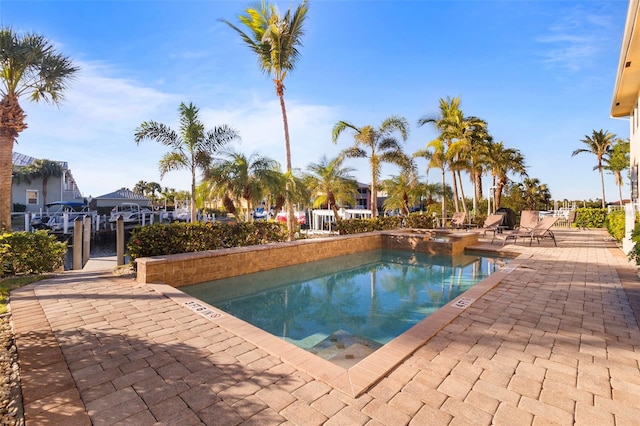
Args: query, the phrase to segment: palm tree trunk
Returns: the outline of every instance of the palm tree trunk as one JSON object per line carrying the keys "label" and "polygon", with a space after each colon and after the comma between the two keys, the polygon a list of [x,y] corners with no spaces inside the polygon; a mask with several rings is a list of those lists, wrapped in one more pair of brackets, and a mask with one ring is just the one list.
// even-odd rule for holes
{"label": "palm tree trunk", "polygon": [[195,167],[195,162],[196,161],[192,160],[191,169],[191,191],[190,214],[190,219],[191,223],[195,223],[196,219],[195,194],[196,196],[196,181],[195,176],[196,172]]}
{"label": "palm tree trunk", "polygon": [[466,203],[465,200],[465,196],[462,181],[460,170],[457,171],[458,179],[458,180],[460,184],[460,188],[461,198],[462,208],[465,213],[467,213]]}
{"label": "palm tree trunk", "polygon": [[606,207],[605,194],[605,190],[604,177],[602,167],[603,166],[599,165],[599,169],[601,181],[602,191],[602,207],[603,209]]}
{"label": "palm tree trunk", "polygon": [[442,171],[442,225],[444,225],[444,222],[446,218],[446,195],[445,188],[446,182],[445,175],[446,177],[445,169],[443,166]]}
{"label": "palm tree trunk", "polygon": [[459,209],[458,196],[457,181],[456,177],[455,172],[452,167],[451,171],[452,179],[453,192],[454,198],[454,203],[455,211],[458,212],[461,210]]}
{"label": "palm tree trunk", "polygon": [[372,177],[371,192],[371,201],[372,213],[372,217],[376,218],[378,213],[377,202],[377,180],[374,173]]}
{"label": "palm tree trunk", "polygon": [[13,136],[3,134],[0,129],[0,231],[7,231],[11,230],[11,212],[12,208],[11,204],[12,184],[12,153],[14,140]]}
{"label": "palm tree trunk", "polygon": [[46,207],[47,192],[48,180],[48,179],[45,175],[43,178],[42,188],[43,198],[43,208]]}
{"label": "palm tree trunk", "polygon": [[290,175],[292,170],[291,157],[290,140],[286,108],[283,93],[285,92],[281,81],[276,79],[276,91],[279,98],[283,120],[284,133],[285,139],[286,165],[286,170],[288,177],[286,184],[286,199],[287,219],[288,241],[293,241],[294,237],[294,211],[293,204],[291,200],[291,186]]}

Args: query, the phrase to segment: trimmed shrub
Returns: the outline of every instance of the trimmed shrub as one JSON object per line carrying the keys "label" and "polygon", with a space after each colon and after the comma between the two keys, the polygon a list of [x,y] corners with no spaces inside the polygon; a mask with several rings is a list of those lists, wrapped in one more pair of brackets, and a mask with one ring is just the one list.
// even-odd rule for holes
{"label": "trimmed shrub", "polygon": [[286,241],[286,227],[277,222],[258,221],[254,222],[232,223],[181,223],[177,222],[167,225],[158,223],[148,226],[136,228],[132,231],[127,247],[132,263],[136,258],[202,251]]}
{"label": "trimmed shrub", "polygon": [[67,243],[57,241],[55,237],[44,230],[33,232],[20,231],[20,232],[5,233],[0,236],[0,262],[2,266],[2,274],[18,275],[21,274],[38,274],[56,271],[64,265],[64,261],[67,251]]}
{"label": "trimmed shrub", "polygon": [[624,210],[614,210],[606,216],[605,224],[609,234],[619,242],[624,238],[625,228],[625,221],[626,215]]}
{"label": "trimmed shrub", "polygon": [[577,218],[575,224],[576,227],[583,228],[601,228],[605,227],[605,223],[607,215],[607,209],[595,208],[580,208],[576,210],[577,214]]}
{"label": "trimmed shrub", "polygon": [[429,229],[433,228],[433,217],[428,215],[417,213],[412,213],[406,216],[397,216],[385,217],[379,216],[375,218],[367,219],[355,219],[341,220],[337,221],[335,228],[340,235],[354,234],[394,229],[403,227],[414,228]]}

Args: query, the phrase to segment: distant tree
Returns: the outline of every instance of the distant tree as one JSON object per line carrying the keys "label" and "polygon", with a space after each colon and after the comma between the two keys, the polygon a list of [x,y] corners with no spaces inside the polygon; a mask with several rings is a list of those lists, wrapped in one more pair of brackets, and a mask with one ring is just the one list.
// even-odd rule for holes
{"label": "distant tree", "polygon": [[420,184],[417,172],[415,167],[414,166],[404,167],[398,175],[390,177],[382,182],[382,188],[388,195],[387,199],[382,203],[385,210],[390,210],[399,209],[405,215],[410,214],[410,207],[415,206],[418,202],[422,193],[422,188]]}
{"label": "distant tree", "polygon": [[12,164],[13,144],[17,139],[19,134],[27,128],[26,116],[19,102],[20,96],[26,96],[31,100],[37,102],[41,100],[59,105],[63,97],[63,92],[78,70],[68,58],[59,53],[51,42],[42,36],[30,33],[16,33],[10,28],[0,28],[0,98],[0,169],[0,229],[11,229],[11,210]]}
{"label": "distant tree", "polygon": [[602,198],[602,208],[606,208],[606,203],[604,179],[603,169],[606,156],[609,155],[614,140],[617,135],[601,129],[600,131],[593,130],[591,136],[587,135],[580,142],[584,143],[588,148],[580,148],[573,151],[572,156],[582,153],[589,153],[595,155],[597,159],[597,163],[593,168],[593,170],[598,170],[601,178]]}
{"label": "distant tree", "polygon": [[613,142],[611,150],[609,154],[604,160],[603,168],[613,174],[619,191],[620,206],[622,206],[623,201],[622,192],[622,188],[624,184],[623,175],[623,171],[628,169],[630,164],[629,155],[630,157],[630,143],[628,139],[616,138]]}
{"label": "distant tree", "polygon": [[45,207],[47,203],[48,187],[49,178],[58,178],[62,176],[64,171],[63,168],[59,162],[53,161],[46,159],[36,159],[32,164],[19,168],[18,172],[14,177],[18,182],[23,180],[29,183],[33,180],[38,179],[42,179],[42,206]]}
{"label": "distant tree", "polygon": [[527,176],[524,157],[519,150],[511,148],[505,148],[503,142],[491,143],[488,149],[488,159],[491,170],[494,192],[494,210],[501,206],[501,197],[503,189],[509,181],[509,174],[516,174],[522,176]]}
{"label": "distant tree", "polygon": [[[288,73],[293,70],[300,56],[298,49],[302,45],[303,27],[308,10],[308,0],[303,0],[294,11],[290,7],[284,15],[280,15],[275,5],[267,4],[264,0],[259,7],[246,9],[246,15],[240,15],[239,20],[247,28],[248,34],[228,21],[222,20],[239,34],[246,45],[256,54],[261,70],[266,74],[272,76],[280,103],[283,121],[286,157],[286,175],[292,176],[291,154],[288,121],[284,98],[284,80]],[[294,238],[294,218],[293,203],[287,199],[287,221],[290,241]],[[287,187],[286,194],[291,194],[294,189]],[[292,179],[286,179],[286,185],[291,185]]]}
{"label": "distant tree", "polygon": [[518,186],[522,198],[527,209],[532,210],[541,210],[548,206],[551,199],[551,194],[547,185],[540,182],[540,180],[536,178],[525,178]]}
{"label": "distant tree", "polygon": [[140,180],[134,185],[133,190],[134,193],[140,195],[144,195],[147,189],[147,182]]}
{"label": "distant tree", "polygon": [[214,156],[220,149],[233,141],[239,140],[239,135],[234,129],[226,125],[217,126],[212,130],[205,131],[204,125],[199,118],[199,109],[190,102],[188,106],[182,103],[179,108],[180,120],[180,126],[179,133],[173,130],[166,125],[154,121],[144,122],[135,130],[134,138],[137,144],[146,139],[154,140],[170,148],[170,152],[166,153],[160,161],[159,167],[162,178],[170,170],[189,169],[191,176],[191,189],[190,196],[192,201],[190,205],[192,222],[196,221],[196,170],[202,170],[211,164]]}
{"label": "distant tree", "polygon": [[245,220],[250,221],[250,213],[254,204],[261,201],[270,188],[276,187],[282,180],[282,176],[278,162],[274,160],[256,153],[252,154],[248,157],[241,153],[228,150],[221,152],[221,158],[214,160],[213,164],[205,173],[206,178],[225,193],[238,200],[244,200],[246,205],[245,214]]}
{"label": "distant tree", "polygon": [[332,133],[332,139],[335,144],[340,135],[344,130],[349,129],[353,130],[354,145],[341,151],[340,155],[349,158],[368,158],[370,163],[372,180],[371,185],[372,213],[375,218],[377,214],[377,198],[378,182],[380,178],[382,163],[392,163],[404,168],[411,163],[411,159],[404,153],[398,139],[392,135],[398,131],[403,141],[407,140],[409,129],[408,122],[404,117],[392,116],[383,121],[378,130],[370,125],[359,127],[345,121],[339,121],[334,127]]}
{"label": "distant tree", "polygon": [[422,157],[428,160],[427,172],[432,168],[437,168],[441,170],[441,182],[440,187],[443,192],[440,193],[441,197],[441,213],[443,222],[446,218],[447,214],[446,204],[448,199],[453,197],[453,190],[450,193],[444,192],[444,189],[447,188],[445,176],[448,164],[446,157],[446,144],[439,138],[428,143],[426,149],[417,151],[413,155],[413,157]]}
{"label": "distant tree", "polygon": [[338,210],[338,204],[355,203],[355,194],[357,193],[358,185],[357,180],[350,174],[355,170],[342,165],[343,159],[339,157],[329,160],[326,156],[322,156],[319,162],[309,164],[307,167],[308,172],[304,179],[306,185],[310,190],[313,201],[313,206],[317,208],[326,204],[333,212],[337,221],[339,219]]}

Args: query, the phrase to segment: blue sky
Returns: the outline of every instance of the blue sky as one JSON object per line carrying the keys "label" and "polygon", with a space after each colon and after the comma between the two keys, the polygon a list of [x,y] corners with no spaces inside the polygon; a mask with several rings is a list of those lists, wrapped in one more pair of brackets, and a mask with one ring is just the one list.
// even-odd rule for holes
{"label": "blue sky", "polygon": [[[410,154],[422,148],[436,136],[432,128],[416,126],[420,116],[437,114],[439,98],[460,96],[463,113],[485,119],[495,140],[523,152],[530,176],[548,185],[554,199],[597,199],[602,193],[594,155],[570,155],[593,130],[605,129],[627,139],[629,121],[610,118],[610,109],[628,3],[624,1],[347,1],[311,0],[300,61],[285,81],[294,168],[304,169],[325,154],[331,158],[353,141],[346,131],[335,146],[331,140],[331,129],[338,120],[377,127],[390,115],[403,115],[411,125],[405,151]],[[237,17],[252,1],[26,1],[0,0],[0,25],[44,35],[82,69],[71,85],[61,108],[22,100],[29,126],[20,136],[13,150],[36,157],[68,162],[84,196],[98,196],[143,180],[178,189],[189,189],[189,175],[185,172],[169,172],[161,181],[157,164],[167,148],[149,140],[137,146],[133,139],[134,128],[151,119],[178,128],[178,104],[192,102],[199,107],[207,129],[225,123],[237,129],[243,140],[232,148],[248,155],[259,153],[284,163],[284,140],[280,110],[272,81],[259,70],[255,57],[221,18],[237,23]],[[360,182],[370,183],[370,171],[365,160],[346,160]],[[416,160],[422,176],[432,182],[440,181],[440,170],[426,171],[426,160]],[[618,192],[611,175],[606,175],[607,202],[618,200]],[[399,172],[393,165],[383,168],[383,179]],[[275,2],[283,13],[291,2]]]}

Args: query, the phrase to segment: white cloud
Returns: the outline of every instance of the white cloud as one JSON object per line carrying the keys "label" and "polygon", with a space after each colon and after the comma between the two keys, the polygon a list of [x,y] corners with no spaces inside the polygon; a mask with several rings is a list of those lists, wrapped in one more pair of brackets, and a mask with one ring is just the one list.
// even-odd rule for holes
{"label": "white cloud", "polygon": [[[166,124],[174,129],[178,128],[178,105],[188,98],[179,94],[162,92],[133,80],[114,76],[118,72],[101,63],[81,63],[82,72],[70,86],[60,108],[45,104],[33,104],[23,99],[23,107],[27,113],[28,129],[19,136],[16,151],[36,157],[68,162],[74,176],[84,196],[96,196],[111,192],[121,187],[133,187],[138,180],[153,181],[179,190],[190,188],[190,175],[185,171],[170,172],[161,179],[158,170],[158,161],[168,149],[153,141],[145,141],[136,146],[133,137],[134,129],[144,121],[152,120]],[[243,141],[233,148],[248,155],[256,152],[277,160],[284,170],[285,164],[284,135],[279,101],[275,97],[265,100],[256,95],[250,96],[239,94],[244,100],[225,99],[235,107],[197,105],[200,109],[200,117],[207,129],[223,124],[237,128]],[[305,105],[292,100],[286,100],[291,139],[293,166],[304,169],[308,163],[318,160],[323,153],[339,152],[330,140],[331,128],[336,120],[332,108],[320,105]]]}

